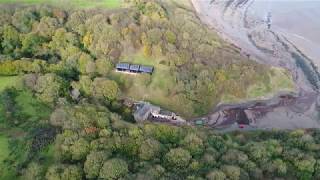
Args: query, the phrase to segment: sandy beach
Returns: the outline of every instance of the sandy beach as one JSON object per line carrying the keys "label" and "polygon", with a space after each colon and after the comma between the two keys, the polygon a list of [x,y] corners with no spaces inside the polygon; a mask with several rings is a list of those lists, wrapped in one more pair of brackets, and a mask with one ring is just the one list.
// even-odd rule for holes
{"label": "sandy beach", "polygon": [[[297,85],[297,90],[302,91],[318,91],[320,84],[320,75],[316,66],[319,62],[316,54],[319,52],[317,47],[318,45],[317,38],[311,38],[317,36],[318,32],[313,29],[313,33],[308,32],[310,37],[298,38],[303,37],[297,33],[301,30],[300,26],[305,27],[311,31],[308,26],[300,25],[295,30],[291,26],[293,24],[280,19],[285,19],[296,11],[293,7],[292,12],[285,8],[281,8],[288,13],[280,13],[282,9],[277,6],[279,1],[238,0],[223,1],[219,0],[192,0],[194,7],[197,12],[200,19],[206,24],[217,31],[223,38],[241,48],[244,54],[249,54],[252,59],[262,63],[285,68],[291,71]],[[271,26],[269,29],[266,15],[271,14]],[[273,6],[277,7],[274,12],[275,15],[272,14]],[[310,38],[315,41],[306,40]],[[309,54],[306,52],[314,52]],[[284,1],[285,2],[290,4],[290,2]]]}
{"label": "sandy beach", "polygon": [[269,12],[272,16],[272,27],[276,32],[281,33],[281,35],[285,36],[311,59],[312,59],[319,69],[320,61],[320,18],[320,10],[319,12],[320,5],[320,1],[308,0],[301,1],[301,0],[262,0],[257,0],[251,5],[250,10],[252,14],[264,20]]}
{"label": "sandy beach", "polygon": [[264,0],[191,0],[195,10],[202,22],[206,24],[217,32],[223,38],[227,41],[239,47],[242,53],[249,56],[251,59],[261,63],[284,68],[290,71],[295,81],[298,94],[294,101],[287,102],[287,100],[282,101],[279,97],[275,97],[266,102],[281,102],[276,105],[266,105],[261,109],[258,107],[248,107],[247,103],[237,105],[233,108],[229,108],[216,111],[206,117],[213,126],[217,126],[235,122],[233,116],[235,114],[245,114],[255,121],[250,123],[259,129],[277,128],[284,129],[307,128],[315,128],[320,127],[319,114],[319,109],[320,103],[316,101],[319,99],[320,79],[320,74],[318,70],[320,49],[320,35],[318,29],[320,29],[320,23],[318,19],[320,12],[314,10],[320,8],[320,3],[300,4],[305,2],[298,1],[296,2],[285,0],[272,0],[268,1]]}

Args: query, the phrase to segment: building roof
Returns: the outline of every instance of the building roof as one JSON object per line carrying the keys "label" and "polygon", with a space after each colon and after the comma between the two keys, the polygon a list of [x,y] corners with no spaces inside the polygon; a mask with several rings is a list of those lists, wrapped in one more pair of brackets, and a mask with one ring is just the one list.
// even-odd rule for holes
{"label": "building roof", "polygon": [[203,125],[204,124],[203,120],[199,119],[195,121],[195,124],[198,125]]}
{"label": "building roof", "polygon": [[160,110],[159,114],[168,116],[172,116],[173,114],[174,113],[166,110]]}
{"label": "building roof", "polygon": [[136,71],[140,71],[139,70],[140,65],[131,64],[130,66],[130,70]]}
{"label": "building roof", "polygon": [[145,66],[141,65],[139,71],[146,73],[152,73],[154,68],[151,66]]}
{"label": "building roof", "polygon": [[119,69],[123,69],[128,70],[130,65],[131,64],[125,63],[118,63],[117,65],[116,63],[116,68]]}
{"label": "building roof", "polygon": [[160,111],[160,107],[155,106],[148,103],[140,103],[142,104],[138,104],[136,108],[137,108],[135,112],[134,111],[134,116],[137,121],[146,120],[146,119],[150,114],[153,111]]}

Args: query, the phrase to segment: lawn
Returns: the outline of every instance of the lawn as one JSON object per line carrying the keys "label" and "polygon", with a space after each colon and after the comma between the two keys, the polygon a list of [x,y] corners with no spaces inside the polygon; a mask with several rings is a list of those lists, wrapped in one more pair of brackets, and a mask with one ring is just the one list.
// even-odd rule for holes
{"label": "lawn", "polygon": [[4,164],[4,160],[9,157],[10,152],[9,147],[8,138],[5,136],[0,134],[0,179],[3,180],[9,180],[14,178],[14,172],[10,170]]}
{"label": "lawn", "polygon": [[40,120],[43,120],[48,119],[51,113],[51,109],[46,105],[42,103],[37,99],[34,97],[30,91],[21,91],[15,100],[17,102],[17,106],[21,108],[20,114],[23,114],[24,117],[28,117],[28,122],[36,122]]}
{"label": "lawn", "polygon": [[4,90],[6,88],[16,86],[18,81],[21,78],[17,76],[0,76],[0,92]]}
{"label": "lawn", "polygon": [[86,8],[98,8],[96,7],[103,8],[116,8],[121,7],[123,0],[0,0],[0,3],[13,3],[32,4],[47,4],[56,6],[61,7],[67,7]]}
{"label": "lawn", "polygon": [[9,154],[9,149],[8,138],[6,136],[0,135],[0,168],[3,162],[3,160],[5,160],[7,156],[8,158]]}
{"label": "lawn", "polygon": [[294,82],[289,72],[284,69],[275,67],[272,67],[269,73],[269,80],[266,82],[261,81],[254,84],[248,87],[246,93],[246,98],[242,98],[242,99],[235,97],[229,94],[223,94],[222,96],[221,103],[238,103],[243,102],[247,100],[264,99],[270,98],[274,96],[277,93],[282,91],[295,92],[295,89]]}
{"label": "lawn", "polygon": [[132,55],[130,55],[120,58],[125,62],[133,63],[137,64],[154,66],[154,72],[151,76],[144,74],[130,75],[121,73],[113,72],[110,76],[119,83],[122,91],[124,93],[124,97],[130,97],[136,100],[140,100],[147,101],[160,106],[169,110],[181,113],[185,117],[190,117],[194,116],[194,111],[191,102],[183,98],[175,93],[175,89],[177,89],[177,85],[175,81],[174,77],[170,71],[170,68],[166,65],[161,64],[161,60],[165,60],[161,57],[154,58],[152,57],[146,57],[140,52]]}

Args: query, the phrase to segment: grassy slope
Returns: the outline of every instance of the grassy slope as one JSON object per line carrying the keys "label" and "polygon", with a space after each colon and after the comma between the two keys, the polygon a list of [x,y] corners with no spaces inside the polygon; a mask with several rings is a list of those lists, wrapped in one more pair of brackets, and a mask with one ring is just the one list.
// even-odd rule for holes
{"label": "grassy slope", "polygon": [[6,136],[0,135],[0,147],[1,151],[0,156],[0,167],[3,161],[9,154],[9,149],[8,138]]}
{"label": "grassy slope", "polygon": [[5,88],[10,87],[16,86],[17,82],[20,78],[17,76],[0,76],[0,92],[4,90]]}
{"label": "grassy slope", "polygon": [[68,7],[87,8],[97,8],[95,7],[102,8],[115,8],[120,7],[123,0],[0,0],[0,3],[16,3],[35,4],[47,4],[56,6],[61,7]]}
{"label": "grassy slope", "polygon": [[3,180],[8,180],[14,178],[14,174],[13,172],[6,168],[3,161],[7,158],[8,158],[10,153],[8,139],[6,136],[2,135],[0,135],[0,151],[1,149],[0,158],[0,179]]}
{"label": "grassy slope", "polygon": [[175,81],[169,70],[167,66],[160,64],[162,57],[157,58],[145,57],[140,51],[138,53],[121,58],[127,62],[145,65],[150,65],[155,67],[155,70],[152,76],[140,74],[138,75],[131,75],[120,73],[113,72],[111,75],[113,79],[120,83],[120,85],[124,91],[125,96],[128,96],[137,100],[149,101],[155,104],[160,105],[165,108],[178,112],[188,116],[192,116],[192,105],[187,102],[183,102],[179,101],[178,97],[174,95],[169,94],[170,90],[176,87]]}
{"label": "grassy slope", "polygon": [[[270,71],[269,78],[269,82],[260,82],[248,87],[247,91],[247,95],[246,100],[251,99],[249,100],[258,99],[263,99],[271,97],[275,94],[282,91],[286,91],[293,92],[295,91],[295,87],[294,82],[289,72],[281,68],[276,67],[272,67]],[[238,99],[234,97],[229,95],[225,95],[222,99],[222,102],[226,103],[241,102],[244,100],[242,99]]]}
{"label": "grassy slope", "polygon": [[[18,112],[25,115],[27,123],[22,124],[24,128],[20,127],[15,128],[9,127],[6,123],[5,119],[3,106],[1,96],[0,97],[0,180],[7,180],[16,179],[14,165],[10,166],[2,161],[7,158],[14,159],[15,165],[24,161],[27,155],[27,154],[24,148],[24,138],[28,135],[27,129],[34,124],[38,123],[39,120],[44,120],[48,119],[51,112],[50,108],[46,106],[33,97],[31,93],[27,91],[21,91],[18,95],[15,100],[16,106],[22,109]],[[20,77],[16,76],[6,77],[1,76],[0,79],[0,93],[6,88],[16,86],[16,84],[19,84]],[[16,143],[12,149],[9,146],[8,142],[13,139],[19,140],[20,143]]]}

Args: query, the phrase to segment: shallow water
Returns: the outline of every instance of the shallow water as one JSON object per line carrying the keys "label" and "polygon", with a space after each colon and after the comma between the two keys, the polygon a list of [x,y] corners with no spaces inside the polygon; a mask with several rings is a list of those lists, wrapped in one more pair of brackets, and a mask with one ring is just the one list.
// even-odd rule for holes
{"label": "shallow water", "polygon": [[296,45],[300,49],[313,59],[319,68],[320,62],[320,0],[256,0],[252,5],[250,11],[251,13],[256,15],[263,19],[267,19],[268,12],[271,12],[272,28],[276,29],[286,35],[288,39]]}

